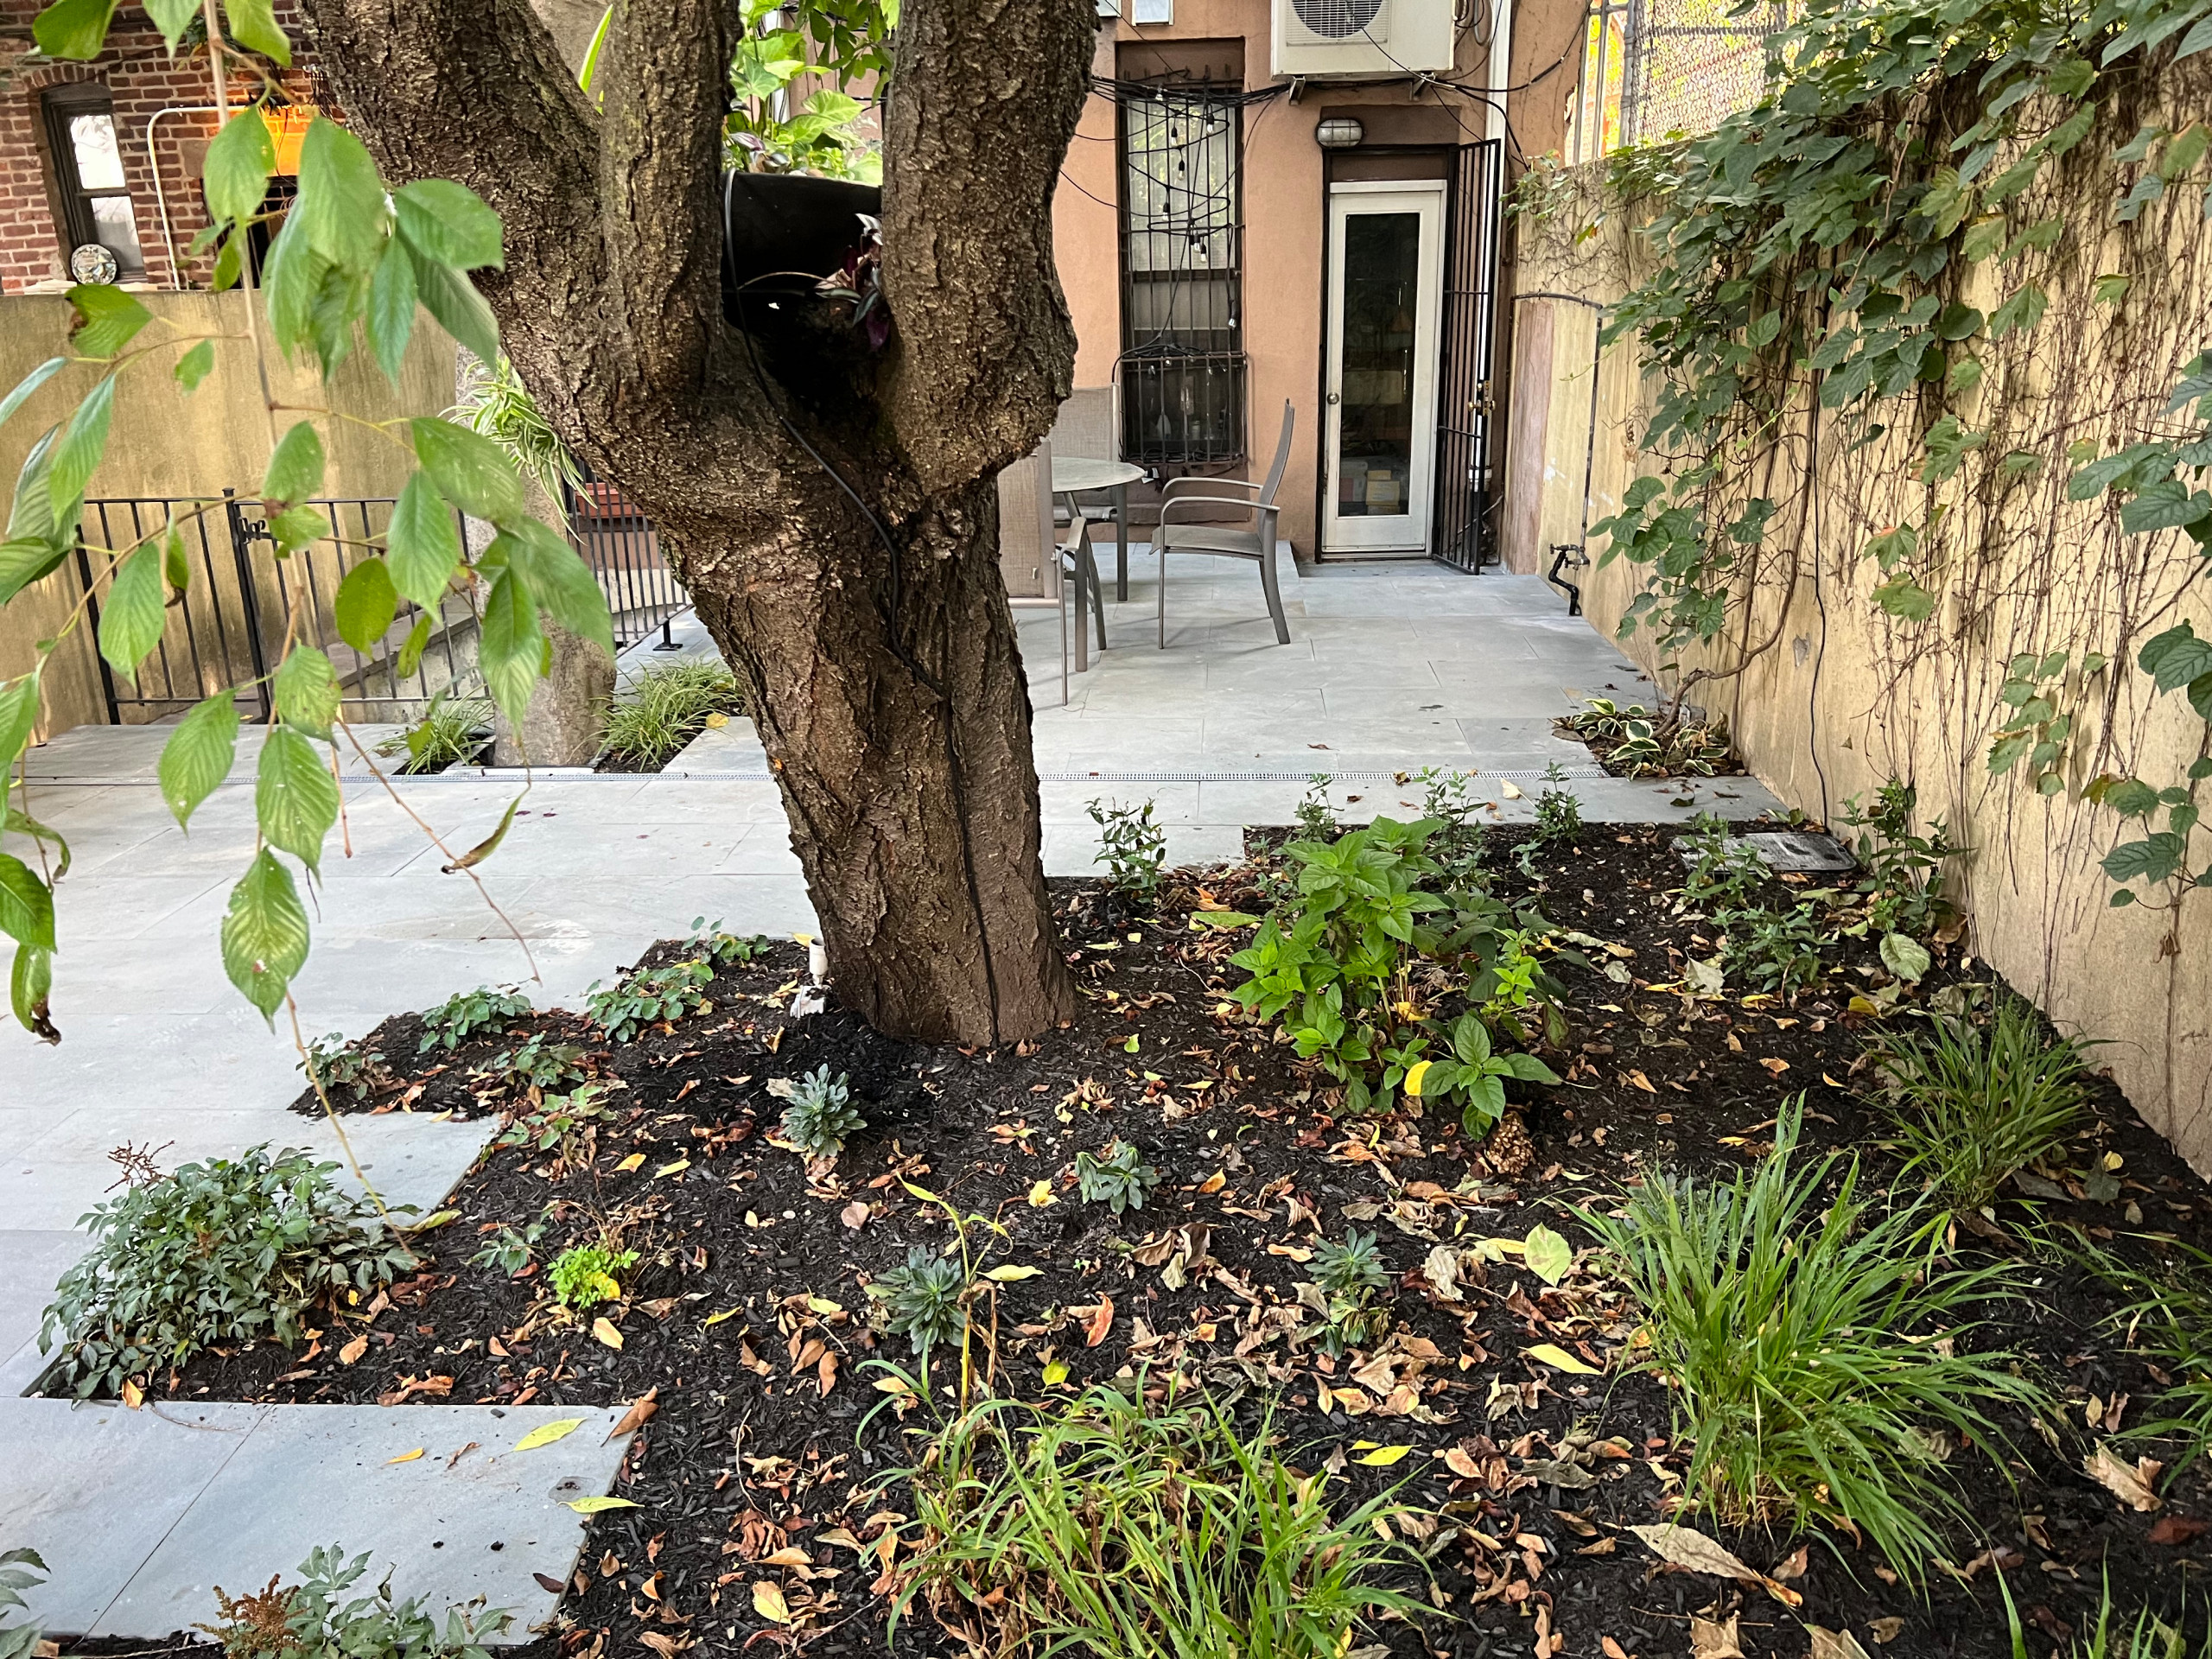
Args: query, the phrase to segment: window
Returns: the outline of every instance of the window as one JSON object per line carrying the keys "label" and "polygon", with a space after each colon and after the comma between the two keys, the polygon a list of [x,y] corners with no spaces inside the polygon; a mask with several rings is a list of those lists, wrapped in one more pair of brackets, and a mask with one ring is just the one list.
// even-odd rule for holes
{"label": "window", "polygon": [[88,243],[98,243],[113,252],[123,276],[143,276],[144,266],[131,198],[125,181],[111,99],[105,86],[89,84],[54,89],[43,97],[55,181],[61,202],[64,254]]}
{"label": "window", "polygon": [[1122,166],[1121,258],[1123,346],[1121,365],[1125,458],[1144,463],[1193,464],[1233,462],[1244,452],[1244,368],[1241,329],[1240,104],[1236,95],[1190,86],[1124,86],[1118,96]]}

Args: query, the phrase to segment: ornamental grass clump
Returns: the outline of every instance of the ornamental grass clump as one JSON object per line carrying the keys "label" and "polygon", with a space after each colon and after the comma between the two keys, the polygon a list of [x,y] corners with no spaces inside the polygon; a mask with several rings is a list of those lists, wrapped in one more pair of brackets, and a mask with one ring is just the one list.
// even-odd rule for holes
{"label": "ornamental grass clump", "polygon": [[1382,1525],[1398,1508],[1386,1494],[1333,1515],[1326,1472],[1300,1473],[1278,1457],[1267,1421],[1247,1437],[1212,1403],[1162,1408],[1103,1384],[1064,1404],[987,1399],[945,1424],[905,1478],[913,1493],[918,1543],[898,1573],[887,1637],[918,1605],[952,1629],[972,1624],[993,1654],[1086,1655],[1094,1659],[1341,1659],[1372,1618],[1415,1616],[1425,1605],[1382,1583],[1387,1574],[1418,1565]]}
{"label": "ornamental grass clump", "polygon": [[339,1190],[331,1178],[339,1167],[294,1149],[271,1154],[265,1144],[232,1159],[212,1159],[132,1186],[81,1218],[95,1248],[61,1279],[41,1336],[41,1351],[60,1352],[47,1386],[83,1398],[122,1393],[162,1367],[177,1367],[207,1346],[273,1338],[290,1348],[302,1341],[307,1313],[355,1292],[364,1295],[419,1264],[369,1203]]}
{"label": "ornamental grass clump", "polygon": [[1802,1102],[1784,1110],[1771,1154],[1728,1181],[1654,1173],[1611,1213],[1579,1210],[1642,1307],[1649,1344],[1640,1363],[1675,1388],[1677,1433],[1696,1446],[1685,1493],[1691,1507],[1710,1506],[1726,1524],[1827,1525],[1861,1534],[1914,1583],[1944,1548],[1935,1518],[1963,1511],[1942,1467],[1948,1435],[2000,1459],[2005,1440],[1987,1414],[1998,1405],[2037,1410],[2044,1391],[2014,1370],[2009,1351],[1971,1352],[1981,1306],[2018,1294],[2013,1269],[2003,1265],[1937,1270],[1930,1254],[1935,1218],[1916,1207],[1878,1217],[1858,1194],[1858,1160],[1833,1154],[1808,1169],[1794,1166]]}

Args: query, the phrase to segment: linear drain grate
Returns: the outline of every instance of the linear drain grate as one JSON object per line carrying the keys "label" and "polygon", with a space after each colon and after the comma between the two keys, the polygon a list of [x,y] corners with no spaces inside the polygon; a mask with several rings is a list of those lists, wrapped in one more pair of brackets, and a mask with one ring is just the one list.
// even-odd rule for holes
{"label": "linear drain grate", "polygon": [[[1316,773],[1310,772],[1276,771],[1100,770],[1040,772],[1039,783],[1160,784],[1185,783],[1307,783]],[[536,772],[536,782],[638,785],[727,782],[762,783],[773,781],[773,774],[764,769],[651,774],[592,772],[585,769],[542,768]],[[439,773],[412,777],[389,774],[395,784],[422,787],[520,780],[523,768],[453,769]],[[143,776],[124,777],[43,776],[33,773],[25,781],[34,787],[156,787],[158,780]],[[1403,772],[1344,771],[1325,773],[1332,782],[1369,784],[1414,780],[1418,767]],[[1544,770],[1465,768],[1474,779],[1498,779],[1522,783],[1547,780]],[[1609,775],[1596,766],[1561,766],[1562,779],[1572,782],[1602,780]],[[254,788],[253,779],[232,778],[219,788]],[[349,774],[348,782],[360,782],[361,775]]]}

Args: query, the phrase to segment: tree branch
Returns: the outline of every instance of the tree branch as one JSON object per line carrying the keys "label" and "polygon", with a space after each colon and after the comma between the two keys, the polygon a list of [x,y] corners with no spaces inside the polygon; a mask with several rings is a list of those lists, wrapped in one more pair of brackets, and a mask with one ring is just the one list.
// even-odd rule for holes
{"label": "tree branch", "polygon": [[885,119],[884,287],[897,334],[884,385],[886,408],[925,488],[938,488],[1003,465],[1034,447],[1071,386],[1074,336],[1053,258],[1051,198],[1085,96],[1097,22],[1096,0],[909,0],[896,34],[896,61]]}

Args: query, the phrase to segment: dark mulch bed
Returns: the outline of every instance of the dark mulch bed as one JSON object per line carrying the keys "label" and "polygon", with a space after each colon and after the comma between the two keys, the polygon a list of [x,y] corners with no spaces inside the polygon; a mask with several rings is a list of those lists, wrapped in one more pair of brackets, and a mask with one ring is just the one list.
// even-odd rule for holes
{"label": "dark mulch bed", "polygon": [[[1334,1117],[1325,1085],[1263,1030],[1224,1017],[1236,937],[1189,930],[1185,888],[1152,921],[1117,916],[1093,883],[1053,884],[1086,1003],[1076,1025],[1017,1049],[974,1052],[897,1043],[837,1010],[791,1021],[804,953],[792,944],[716,979],[711,1011],[600,1055],[615,1112],[569,1166],[523,1149],[495,1149],[456,1193],[459,1219],[423,1238],[424,1270],[302,1355],[268,1348],[203,1357],[167,1383],[174,1395],[308,1401],[629,1402],[657,1388],[659,1399],[615,1490],[641,1507],[599,1515],[545,1655],[639,1652],[641,1635],[734,1653],[763,1630],[748,1586],[778,1581],[816,1653],[881,1651],[881,1611],[837,1529],[866,1541],[909,1503],[870,1484],[910,1459],[923,1411],[896,1418],[868,1362],[911,1357],[868,1331],[863,1284],[948,1231],[917,1185],[1004,1225],[991,1260],[1045,1269],[996,1294],[998,1386],[1036,1399],[1048,1362],[1068,1367],[1065,1386],[1182,1364],[1250,1415],[1273,1394],[1295,1459],[1335,1466],[1363,1440],[1415,1449],[1395,1467],[1342,1466],[1348,1494],[1388,1487],[1471,1529],[1436,1558],[1449,1611],[1376,1633],[1397,1654],[1528,1654],[1540,1607],[1571,1655],[1687,1653],[1690,1613],[1739,1611],[1746,1653],[1805,1654],[1804,1623],[1893,1634],[1886,1653],[1993,1656],[2010,1653],[1993,1573],[1935,1579],[1923,1602],[1845,1539],[1812,1545],[1794,1613],[1758,1590],[1668,1572],[1623,1527],[1655,1521],[1687,1460],[1657,1379],[1569,1376],[1522,1356],[1546,1341],[1603,1366],[1632,1334],[1614,1291],[1585,1266],[1552,1289],[1510,1259],[1452,1303],[1417,1274],[1435,1241],[1521,1236],[1540,1221],[1585,1242],[1560,1205],[1605,1195],[1656,1164],[1726,1171],[1766,1150],[1777,1109],[1802,1090],[1812,1147],[1866,1151],[1878,1181],[1895,1169],[1855,1084],[1866,948],[1795,1006],[1751,997],[1693,1003],[1675,989],[1697,924],[1669,914],[1682,874],[1666,830],[1603,827],[1539,859],[1552,919],[1626,950],[1567,970],[1573,1029],[1554,1062],[1570,1085],[1530,1093],[1525,1133],[1470,1147],[1453,1122]],[[2212,1514],[2203,1469],[2183,1475],[2158,1516],[2130,1513],[2082,1472],[2083,1402],[2129,1395],[2135,1421],[2158,1387],[2105,1326],[2110,1297],[2069,1269],[2045,1269],[2034,1306],[2000,1310],[2005,1338],[2075,1405],[2056,1446],[2017,1423],[2018,1490],[1969,1454],[1953,1459],[1986,1535],[1955,1540],[1961,1564],[1997,1547],[2029,1618],[2052,1630],[2093,1606],[2103,1573],[2124,1608],[2197,1595],[2212,1542],[2157,1521]],[[2206,1190],[2106,1084],[2073,1164],[2120,1155],[2120,1196],[2049,1203],[2048,1216],[2124,1235],[2135,1225],[2204,1238]],[[1379,1230],[1399,1325],[1382,1351],[1330,1363],[1291,1339],[1301,1253],[1355,1225]],[[540,1301],[540,1279],[468,1264],[485,1232],[543,1217],[541,1262],[613,1219],[645,1257],[610,1317],[620,1351]],[[871,1126],[821,1179],[766,1139],[782,1111],[765,1085],[823,1064],[849,1073]],[[406,1015],[377,1034],[400,1083],[374,1104],[423,1111],[513,1109],[468,1082],[467,1068],[520,1032],[417,1063]],[[1077,1200],[1071,1160],[1119,1135],[1135,1140],[1167,1179],[1151,1203],[1119,1219]],[[1796,1548],[1780,1538],[1722,1529],[1723,1541],[1757,1567],[1776,1567]],[[1198,876],[1212,901],[1255,908],[1249,868]],[[899,1652],[950,1650],[917,1624],[902,1627]],[[1948,951],[1924,988],[1984,971]],[[791,1543],[811,1551],[812,1569],[755,1565]],[[536,1027],[573,1035],[573,1015],[543,1015]]]}

